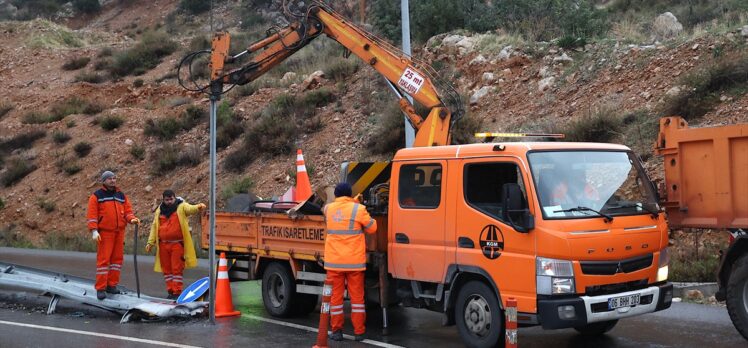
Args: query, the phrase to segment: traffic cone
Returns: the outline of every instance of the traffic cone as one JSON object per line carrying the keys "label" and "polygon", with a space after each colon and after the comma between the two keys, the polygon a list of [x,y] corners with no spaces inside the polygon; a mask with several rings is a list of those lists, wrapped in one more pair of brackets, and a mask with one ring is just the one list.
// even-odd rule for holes
{"label": "traffic cone", "polygon": [[296,183],[296,188],[294,196],[294,201],[298,202],[302,202],[307,200],[312,195],[312,191],[310,181],[307,172],[301,148],[299,149],[297,151],[296,168],[297,166]]}
{"label": "traffic cone", "polygon": [[215,302],[216,309],[215,317],[223,317],[241,315],[240,311],[235,311],[233,305],[229,279],[228,274],[227,260],[224,252],[221,252],[219,260],[219,264],[217,278]]}
{"label": "traffic cone", "polygon": [[322,295],[322,300],[320,308],[320,319],[319,323],[317,341],[313,348],[323,348],[328,347],[328,330],[330,318],[330,303],[332,291],[333,284],[332,280],[328,280],[326,279],[324,283]]}

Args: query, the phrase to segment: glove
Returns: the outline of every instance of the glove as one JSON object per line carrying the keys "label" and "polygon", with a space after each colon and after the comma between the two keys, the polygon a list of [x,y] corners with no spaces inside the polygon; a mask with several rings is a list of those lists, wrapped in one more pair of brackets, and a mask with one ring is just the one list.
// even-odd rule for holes
{"label": "glove", "polygon": [[354,201],[358,202],[356,203],[361,203],[361,202],[363,199],[363,197],[361,193],[357,194],[354,198]]}
{"label": "glove", "polygon": [[130,223],[133,224],[138,224],[138,225],[140,224],[140,220],[138,218],[134,218],[130,220]]}
{"label": "glove", "polygon": [[151,250],[153,246],[152,244],[147,244],[145,247],[145,249],[146,253],[150,253]]}
{"label": "glove", "polygon": [[200,202],[197,206],[198,210],[202,211],[206,209],[208,207],[205,204],[201,203]]}
{"label": "glove", "polygon": [[101,237],[98,231],[99,230],[94,229],[93,231],[92,229],[92,239],[98,242],[102,241],[101,240]]}

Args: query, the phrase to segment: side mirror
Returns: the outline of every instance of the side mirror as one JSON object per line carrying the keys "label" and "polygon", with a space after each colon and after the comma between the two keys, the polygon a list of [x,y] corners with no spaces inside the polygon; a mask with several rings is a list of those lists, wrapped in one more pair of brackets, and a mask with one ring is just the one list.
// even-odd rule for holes
{"label": "side mirror", "polygon": [[523,233],[527,233],[534,228],[534,217],[530,213],[526,203],[524,194],[521,189],[520,185],[516,183],[507,183],[502,186],[502,192],[501,196],[502,204],[502,219],[517,231]]}

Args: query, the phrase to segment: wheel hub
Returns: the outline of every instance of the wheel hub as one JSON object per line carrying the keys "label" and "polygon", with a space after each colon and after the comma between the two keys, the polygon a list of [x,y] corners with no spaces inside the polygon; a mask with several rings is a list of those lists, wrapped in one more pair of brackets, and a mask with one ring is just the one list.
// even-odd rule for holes
{"label": "wheel hub", "polygon": [[273,306],[276,307],[280,307],[284,301],[285,295],[283,291],[284,285],[283,279],[277,274],[271,275],[268,289],[269,297]]}
{"label": "wheel hub", "polygon": [[491,326],[491,312],[487,301],[481,295],[473,295],[467,302],[464,313],[464,317],[467,328],[474,334],[480,337],[484,337],[489,333]]}

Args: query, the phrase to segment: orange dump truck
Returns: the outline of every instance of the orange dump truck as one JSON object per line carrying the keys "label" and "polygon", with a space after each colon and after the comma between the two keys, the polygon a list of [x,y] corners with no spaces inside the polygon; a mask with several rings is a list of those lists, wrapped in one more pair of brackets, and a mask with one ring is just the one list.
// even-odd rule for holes
{"label": "orange dump truck", "polygon": [[[574,328],[585,334],[601,334],[611,329],[619,319],[666,309],[671,305],[672,285],[667,282],[667,224],[659,209],[656,191],[635,154],[625,146],[593,143],[513,143],[460,145],[399,149],[392,162],[348,165],[341,176],[363,195],[363,201],[380,226],[377,234],[368,236],[367,300],[380,303],[386,317],[386,307],[393,303],[444,312],[444,325],[456,325],[465,345],[477,347],[493,346],[504,343],[504,309],[507,299],[514,298],[518,304],[518,321],[522,326],[539,325],[547,329]],[[299,210],[254,208],[239,213],[217,212],[216,251],[226,251],[232,259],[231,277],[235,280],[262,279],[263,303],[270,314],[281,317],[313,311],[325,276],[323,268],[325,231],[320,206],[307,201]],[[208,249],[208,236],[203,233],[202,246]]]}
{"label": "orange dump truck", "polygon": [[679,117],[667,117],[660,120],[660,132],[655,146],[657,153],[663,156],[665,173],[665,184],[661,193],[663,205],[667,212],[669,225],[671,229],[697,228],[727,229],[731,234],[729,249],[723,251],[717,279],[720,287],[716,295],[718,300],[725,300],[732,322],[744,338],[748,339],[748,233],[748,158],[748,124],[743,124],[715,127],[689,128],[687,122]]}

